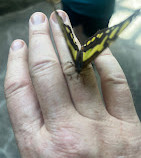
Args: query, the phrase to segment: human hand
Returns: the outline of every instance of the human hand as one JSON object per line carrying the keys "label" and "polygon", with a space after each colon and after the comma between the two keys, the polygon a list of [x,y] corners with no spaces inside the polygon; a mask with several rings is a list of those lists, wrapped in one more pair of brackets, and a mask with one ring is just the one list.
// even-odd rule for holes
{"label": "human hand", "polygon": [[[61,65],[55,53],[50,36],[49,23],[45,15],[41,13],[34,13],[29,22],[29,53],[25,41],[19,40],[14,41],[11,46],[8,60],[8,64],[5,82],[5,90],[7,101],[7,105],[16,138],[22,158],[141,158],[141,125],[135,110],[130,90],[128,86],[127,81],[123,72],[118,63],[111,53],[109,49],[100,54],[94,61],[101,79],[101,86],[103,98],[100,95],[95,75],[91,66],[89,66],[82,71],[81,75],[78,75],[75,71],[70,54],[59,26],[57,23],[54,12],[50,18],[50,22],[55,42],[59,54]],[[68,17],[63,11],[59,11],[66,24],[70,24]]]}

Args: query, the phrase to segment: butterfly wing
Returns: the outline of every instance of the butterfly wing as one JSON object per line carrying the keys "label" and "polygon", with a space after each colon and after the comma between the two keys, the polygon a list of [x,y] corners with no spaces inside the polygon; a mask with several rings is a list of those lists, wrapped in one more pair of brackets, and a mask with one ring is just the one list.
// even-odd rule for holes
{"label": "butterfly wing", "polygon": [[[81,49],[81,53],[83,54],[82,61],[83,59],[83,67],[84,67],[88,64],[96,57],[105,49],[114,41],[115,41],[120,34],[131,22],[140,12],[140,8],[138,11],[137,9],[133,15],[132,13],[132,15],[122,22],[112,27],[104,29],[99,31],[93,36],[89,39],[87,40],[86,44],[83,45]],[[77,59],[76,62],[78,62]]]}
{"label": "butterfly wing", "polygon": [[79,51],[79,49],[74,37],[72,30],[70,26],[65,24],[64,23],[62,19],[59,15],[57,11],[55,9],[56,16],[59,24],[64,36],[69,49],[72,57],[75,63],[77,56],[77,55]]}

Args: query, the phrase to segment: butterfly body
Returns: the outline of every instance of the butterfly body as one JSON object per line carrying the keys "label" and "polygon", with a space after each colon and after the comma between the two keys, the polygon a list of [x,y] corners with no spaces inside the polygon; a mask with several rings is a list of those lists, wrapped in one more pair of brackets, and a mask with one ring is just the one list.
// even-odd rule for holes
{"label": "butterfly body", "polygon": [[77,54],[76,60],[75,63],[75,67],[77,72],[80,73],[83,67],[84,67],[83,62],[83,52],[80,50]]}
{"label": "butterfly body", "polygon": [[63,20],[59,14],[56,10],[54,4],[52,3],[53,6],[56,14],[57,19],[61,29],[66,41],[66,43],[70,51],[70,53],[75,64],[76,70],[79,74],[80,73],[82,69],[92,62],[101,52],[109,46],[112,42],[116,40],[121,33],[141,11],[140,9],[136,10],[132,15],[122,22],[112,27],[100,30],[87,40],[84,45],[81,46],[81,48],[80,50],[75,40],[71,27],[63,22]]}

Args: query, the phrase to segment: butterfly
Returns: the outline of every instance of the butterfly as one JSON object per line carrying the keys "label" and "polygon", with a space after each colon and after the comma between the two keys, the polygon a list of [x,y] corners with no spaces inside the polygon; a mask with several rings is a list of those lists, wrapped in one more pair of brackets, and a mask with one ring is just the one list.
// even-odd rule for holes
{"label": "butterfly", "polygon": [[75,66],[76,70],[79,74],[83,68],[84,68],[89,64],[104,50],[108,47],[109,47],[111,43],[115,41],[121,33],[131,22],[141,11],[140,9],[137,10],[130,16],[122,22],[114,26],[97,31],[94,35],[87,40],[84,45],[81,46],[81,48],[80,50],[75,40],[71,27],[63,22],[63,20],[55,8],[54,3],[52,3],[53,6],[55,11],[58,22],[65,38],[66,42],[71,54],[73,60],[75,64]]}

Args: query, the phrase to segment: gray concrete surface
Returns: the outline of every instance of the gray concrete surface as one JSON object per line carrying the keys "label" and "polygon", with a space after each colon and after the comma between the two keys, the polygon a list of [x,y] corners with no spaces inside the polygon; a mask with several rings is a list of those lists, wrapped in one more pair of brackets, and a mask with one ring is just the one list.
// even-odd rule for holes
{"label": "gray concrete surface", "polygon": [[[9,48],[11,43],[14,39],[21,38],[28,43],[28,20],[32,13],[36,11],[41,11],[45,13],[48,17],[52,10],[51,7],[44,2],[37,4],[32,6],[24,10],[5,15],[0,17],[0,158],[20,158],[20,154],[19,154],[11,126],[8,115],[7,111],[6,104],[4,97],[3,85],[6,68],[8,53]],[[123,69],[125,73],[129,83],[133,96],[137,112],[141,119],[141,60],[141,16],[138,16],[136,20],[129,27],[111,47],[112,52],[116,57]],[[119,22],[126,17],[132,13],[137,8],[141,8],[140,0],[117,0],[116,9],[114,14],[109,25],[113,25]]]}

